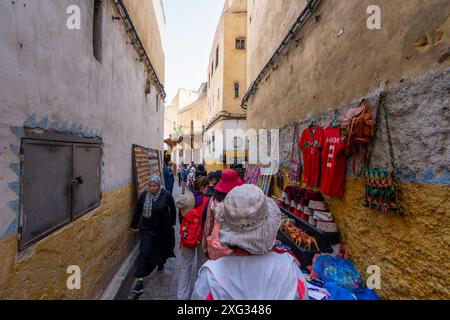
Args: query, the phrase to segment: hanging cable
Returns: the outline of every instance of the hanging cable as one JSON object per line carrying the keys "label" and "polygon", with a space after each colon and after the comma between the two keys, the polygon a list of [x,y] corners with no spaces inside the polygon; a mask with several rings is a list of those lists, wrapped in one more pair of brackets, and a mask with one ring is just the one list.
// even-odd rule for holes
{"label": "hanging cable", "polygon": [[161,96],[163,100],[166,98],[166,93],[163,84],[160,82],[156,72],[152,64],[142,43],[131,19],[129,15],[128,11],[125,5],[122,0],[115,0],[114,3],[117,10],[120,16],[120,19],[117,19],[117,17],[113,17],[113,20],[122,20],[125,25],[127,31],[130,35],[131,40],[130,44],[134,46],[139,56],[141,61],[146,65],[146,71],[149,75],[151,80],[156,87],[158,92]]}
{"label": "hanging cable", "polygon": [[276,62],[282,57],[284,52],[290,43],[295,37],[305,24],[317,7],[321,0],[308,0],[306,5],[294,23],[289,30],[288,33],[267,63],[257,77],[251,84],[241,103],[241,108],[247,109],[247,103],[251,96],[255,94],[257,90],[259,85],[268,72],[274,68]]}

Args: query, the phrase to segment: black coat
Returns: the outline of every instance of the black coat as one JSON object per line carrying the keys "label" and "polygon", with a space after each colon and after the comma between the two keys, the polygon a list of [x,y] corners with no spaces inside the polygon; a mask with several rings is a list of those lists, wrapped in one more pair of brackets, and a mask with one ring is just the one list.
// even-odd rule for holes
{"label": "black coat", "polygon": [[151,273],[156,265],[164,264],[167,259],[175,256],[174,252],[175,246],[175,234],[174,227],[176,223],[176,209],[174,200],[171,194],[167,190],[162,190],[158,199],[153,205],[152,210],[152,214],[150,219],[143,218],[143,211],[147,192],[144,193],[139,200],[133,219],[131,227],[135,229],[140,225],[141,235],[140,254],[138,260],[138,266],[137,277],[140,278],[144,277]]}
{"label": "black coat", "polygon": [[[146,228],[156,235],[157,235],[171,229],[176,223],[177,210],[176,209],[174,199],[170,193],[163,189],[156,203],[153,204],[151,219],[142,219],[141,228],[144,223]],[[142,218],[146,195],[147,195],[147,191],[142,194],[139,200],[133,219],[132,224],[131,223],[132,228],[137,229],[140,223]]]}

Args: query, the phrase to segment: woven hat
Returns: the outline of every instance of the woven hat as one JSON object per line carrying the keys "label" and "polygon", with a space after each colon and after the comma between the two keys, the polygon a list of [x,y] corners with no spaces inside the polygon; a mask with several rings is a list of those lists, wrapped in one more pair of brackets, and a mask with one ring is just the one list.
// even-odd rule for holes
{"label": "woven hat", "polygon": [[247,184],[235,188],[229,193],[224,202],[224,208],[216,217],[220,224],[221,228],[219,233],[220,237],[220,242],[224,245],[235,246],[248,252],[255,255],[263,255],[269,252],[273,247],[275,243],[277,235],[281,225],[281,211],[275,202],[271,199],[265,196],[264,192],[256,186]]}
{"label": "woven hat", "polygon": [[191,192],[186,192],[186,194],[179,197],[176,201],[176,206],[181,212],[182,216],[184,216],[195,207],[195,197],[193,193]]}

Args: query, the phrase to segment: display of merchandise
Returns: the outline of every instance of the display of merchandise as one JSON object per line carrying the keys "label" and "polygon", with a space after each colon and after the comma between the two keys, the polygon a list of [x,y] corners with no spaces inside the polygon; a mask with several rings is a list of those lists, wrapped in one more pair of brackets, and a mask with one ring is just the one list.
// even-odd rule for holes
{"label": "display of merchandise", "polygon": [[249,184],[258,185],[258,183],[260,176],[261,172],[261,168],[259,166],[255,165],[248,165],[247,169],[245,173],[244,179],[246,182],[246,184]]}
{"label": "display of merchandise", "polygon": [[316,220],[316,226],[318,230],[325,232],[331,233],[338,232],[338,229],[336,223],[333,221],[327,221],[319,220],[315,217],[314,217]]}
{"label": "display of merchandise", "polygon": [[328,210],[328,206],[326,202],[324,201],[313,201],[313,200],[309,202],[308,207],[313,210],[327,211]]}
{"label": "display of merchandise", "polygon": [[309,201],[325,201],[323,196],[321,192],[314,191],[308,190],[307,190],[304,197],[307,202],[308,200],[308,205],[309,203]]}
{"label": "display of merchandise", "polygon": [[321,165],[322,152],[324,141],[324,131],[322,127],[314,123],[309,127],[305,129],[299,142],[299,147],[302,151],[303,155],[304,169],[304,182],[308,185],[313,187],[317,187],[320,185]]}
{"label": "display of merchandise", "polygon": [[315,238],[311,236],[296,226],[295,223],[286,223],[282,224],[281,229],[297,246],[302,247],[308,250],[319,250],[319,247],[317,242]]}
{"label": "display of merchandise", "polygon": [[265,175],[260,175],[258,181],[257,186],[267,195],[268,195],[270,190],[270,186],[272,181],[273,176],[269,174]]}
{"label": "display of merchandise", "polygon": [[364,172],[366,182],[365,193],[365,200],[363,205],[368,208],[375,209],[384,212],[390,211],[388,210],[397,211],[399,216],[404,216],[405,214],[401,201],[401,193],[399,187],[397,176],[398,169],[395,158],[389,122],[388,111],[385,102],[386,94],[382,93],[378,101],[376,119],[377,123],[381,123],[381,113],[383,110],[386,128],[390,159],[390,169],[386,168],[372,168],[372,164],[373,148],[374,144],[377,140],[377,132],[376,132],[373,143],[370,148],[367,160],[367,166]]}
{"label": "display of merchandise", "polygon": [[327,211],[321,211],[315,210],[314,213],[313,217],[318,220],[324,221],[327,222],[331,222],[333,221],[333,217],[331,212]]}
{"label": "display of merchandise", "polygon": [[309,216],[308,223],[311,224],[311,225],[316,227],[317,225],[317,220],[313,217],[315,216]]}
{"label": "display of merchandise", "polygon": [[292,142],[291,158],[290,163],[288,175],[289,180],[293,183],[298,183],[300,180],[300,173],[301,169],[300,162],[295,159],[295,145],[298,140],[299,130],[298,124],[295,124],[293,141]]}
{"label": "display of merchandise", "polygon": [[340,127],[336,126],[336,127],[329,126],[324,129],[324,148],[322,152],[322,165],[321,188],[323,195],[339,198],[344,197],[347,167],[346,146],[342,139]]}

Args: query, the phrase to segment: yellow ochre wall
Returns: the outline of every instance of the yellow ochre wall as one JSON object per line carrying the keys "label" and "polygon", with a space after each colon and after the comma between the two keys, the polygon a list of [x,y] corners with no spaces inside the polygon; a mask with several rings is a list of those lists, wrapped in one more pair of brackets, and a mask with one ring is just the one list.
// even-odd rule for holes
{"label": "yellow ochre wall", "polygon": [[[282,130],[280,134],[283,166],[288,166],[293,135],[293,121],[300,122],[302,131],[314,117],[325,127],[334,116],[334,110],[338,110],[341,117],[344,111],[356,106],[362,98],[369,97],[373,107],[379,91],[387,90],[394,149],[401,171],[400,184],[407,216],[401,218],[392,213],[386,214],[366,209],[362,206],[364,194],[364,181],[348,174],[345,199],[327,199],[352,258],[365,278],[369,265],[378,265],[382,272],[382,288],[377,292],[385,299],[450,299],[450,254],[448,249],[450,242],[450,174],[448,169],[450,126],[448,90],[450,86],[450,3],[445,0],[418,1],[383,0],[377,1],[382,13],[382,30],[370,30],[366,27],[367,9],[374,2],[366,0],[323,1],[318,9],[300,32],[271,72],[263,80],[254,96],[248,102],[248,128],[278,128]],[[249,1],[248,14],[248,85],[255,79],[284,37],[290,27],[305,5],[306,1],[280,0],[275,7],[272,0]],[[382,125],[373,164],[381,167],[389,164],[384,124]],[[345,32],[339,38],[337,34],[342,28]]]}
{"label": "yellow ochre wall", "polygon": [[[129,227],[132,215],[131,210],[134,206],[134,188],[131,184],[103,193],[101,207],[65,227],[22,252],[18,253],[18,244],[16,235],[0,239],[0,299],[96,299],[100,298],[119,267],[136,243],[136,236],[131,232]],[[68,290],[66,283],[70,274],[66,273],[68,266],[77,265],[81,270],[81,290]]]}
{"label": "yellow ochre wall", "polygon": [[[247,12],[245,7],[236,5],[236,8],[231,7],[232,12],[224,16],[224,76],[222,85],[224,108],[222,109],[233,114],[244,114],[245,112],[240,107],[241,100],[245,93],[247,85],[246,73],[247,67],[247,50],[237,50],[235,44],[235,38],[242,37],[246,38],[246,46],[247,44]],[[234,85],[235,81],[239,82],[240,88],[240,97],[235,99]],[[240,2],[246,3],[241,0]]]}

